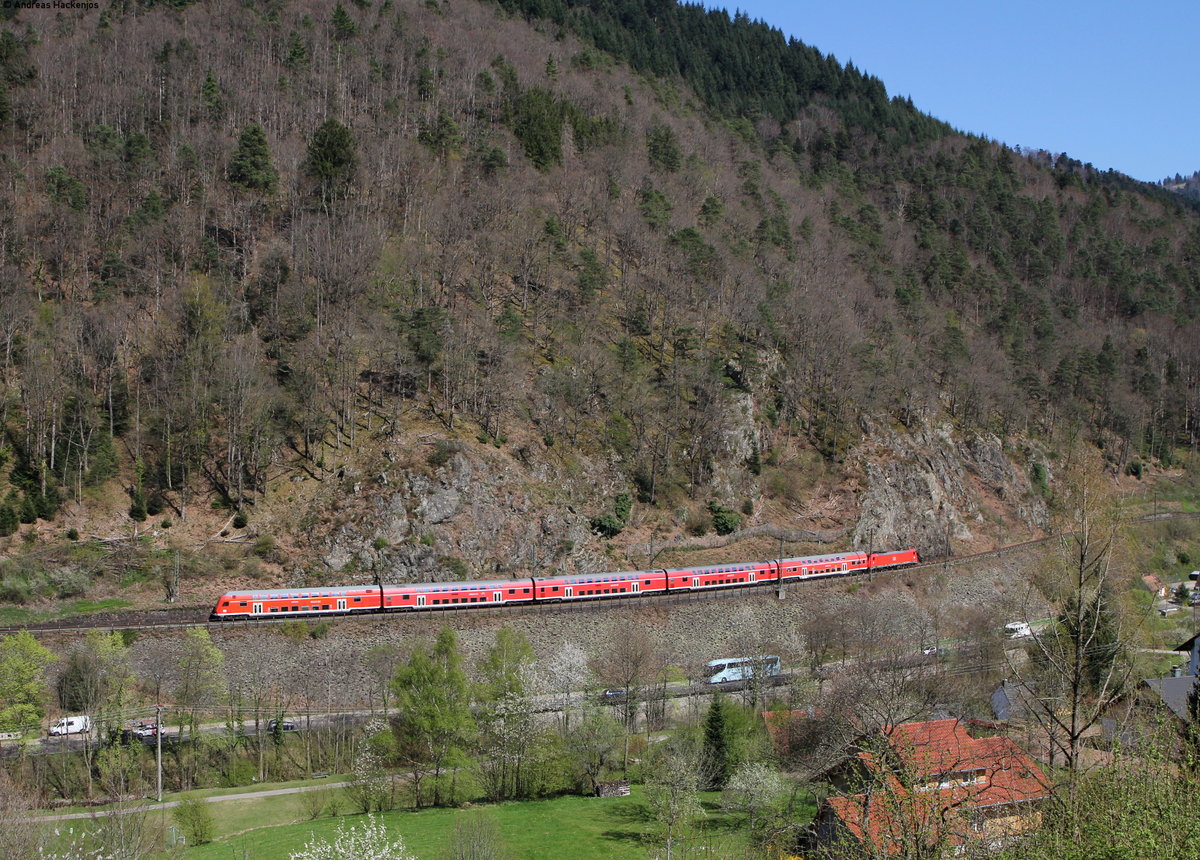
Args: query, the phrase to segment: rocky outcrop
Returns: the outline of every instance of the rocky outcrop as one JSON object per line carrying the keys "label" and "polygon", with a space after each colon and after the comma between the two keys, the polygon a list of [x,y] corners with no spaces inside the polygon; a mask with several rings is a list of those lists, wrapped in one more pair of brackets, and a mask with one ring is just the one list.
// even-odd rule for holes
{"label": "rocky outcrop", "polygon": [[328,531],[320,556],[327,569],[363,581],[371,581],[377,573],[386,582],[430,581],[463,578],[504,577],[563,569],[587,571],[605,568],[602,557],[590,550],[588,518],[575,512],[559,481],[537,479],[502,454],[463,448],[433,468],[408,469],[367,490],[359,484],[362,497],[347,504],[340,523]]}
{"label": "rocky outcrop", "polygon": [[959,549],[954,544],[971,544],[991,519],[1003,523],[1006,507],[1029,530],[1043,529],[1047,520],[1045,505],[1022,472],[1014,468],[997,436],[981,435],[959,440],[947,425],[908,432],[875,428],[855,453],[868,479],[861,503],[861,512],[854,534],[855,548],[868,549],[915,546],[924,558],[946,557]]}

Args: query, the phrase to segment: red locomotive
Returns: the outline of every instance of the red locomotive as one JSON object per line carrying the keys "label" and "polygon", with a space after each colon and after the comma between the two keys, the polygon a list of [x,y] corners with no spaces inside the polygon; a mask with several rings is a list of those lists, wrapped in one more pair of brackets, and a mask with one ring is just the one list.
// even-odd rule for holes
{"label": "red locomotive", "polygon": [[612,598],[625,599],[651,594],[687,592],[844,575],[919,563],[916,549],[871,553],[856,552],[692,568],[598,573],[505,580],[349,586],[333,588],[232,591],[222,595],[210,616],[210,620],[287,615],[329,615],[523,604]]}

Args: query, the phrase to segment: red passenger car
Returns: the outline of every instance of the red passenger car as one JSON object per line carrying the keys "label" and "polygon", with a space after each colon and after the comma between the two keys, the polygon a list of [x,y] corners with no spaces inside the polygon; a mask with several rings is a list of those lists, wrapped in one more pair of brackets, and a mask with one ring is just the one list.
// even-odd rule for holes
{"label": "red passenger car", "polygon": [[720,588],[752,584],[775,580],[778,575],[775,561],[733,564],[669,570],[665,571],[669,591],[681,591]]}
{"label": "red passenger car", "polygon": [[282,589],[235,591],[223,594],[210,616],[211,621],[232,618],[261,617],[282,614],[303,614],[307,615],[336,614],[376,611],[380,608],[380,587],[364,585],[321,589]]}
{"label": "red passenger car", "polygon": [[536,599],[540,602],[551,602],[609,597],[634,596],[641,594],[666,592],[666,576],[663,570],[612,572],[539,578],[534,580],[536,587]]}
{"label": "red passenger car", "polygon": [[383,586],[383,611],[395,611],[440,608],[468,605],[497,605],[533,602],[533,579],[520,579],[514,580],[469,581],[433,583],[418,583]]}
{"label": "red passenger car", "polygon": [[860,551],[851,553],[835,553],[819,556],[782,559],[782,576],[783,580],[831,576],[863,571],[868,568],[868,556]]}

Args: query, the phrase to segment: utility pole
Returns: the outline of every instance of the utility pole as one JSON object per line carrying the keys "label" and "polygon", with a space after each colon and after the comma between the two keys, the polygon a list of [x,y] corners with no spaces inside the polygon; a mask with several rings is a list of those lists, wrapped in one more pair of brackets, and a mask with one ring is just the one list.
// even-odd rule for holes
{"label": "utility pole", "polygon": [[160,703],[156,705],[156,772],[157,802],[162,803],[162,705]]}

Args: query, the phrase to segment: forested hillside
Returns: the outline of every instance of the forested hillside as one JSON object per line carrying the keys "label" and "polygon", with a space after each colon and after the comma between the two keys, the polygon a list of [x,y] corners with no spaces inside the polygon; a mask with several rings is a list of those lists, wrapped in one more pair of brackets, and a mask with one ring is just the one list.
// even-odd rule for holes
{"label": "forested hillside", "polygon": [[[116,4],[90,14],[17,13],[3,26],[0,102],[0,419],[4,432],[0,535],[73,529],[103,537],[164,516],[186,523],[217,509],[252,522],[269,506],[281,541],[302,547],[340,524],[303,507],[302,482],[339,483],[349,461],[375,486],[439,468],[461,452],[493,450],[527,480],[549,553],[516,560],[498,549],[466,560],[441,530],[406,534],[456,576],[566,563],[578,537],[598,545],[627,527],[632,501],[660,533],[726,531],[752,519],[789,525],[830,487],[862,487],[864,441],[943,426],[963,440],[995,434],[1036,492],[1058,447],[1099,444],[1115,473],[1168,464],[1197,442],[1200,395],[1200,218],[1161,190],[1060,158],[1025,157],[986,140],[959,136],[864,74],[755,22],[658,0],[524,1],[280,3]],[[394,540],[366,535],[363,546],[386,554]],[[399,554],[387,564],[394,578],[413,574]]]}

